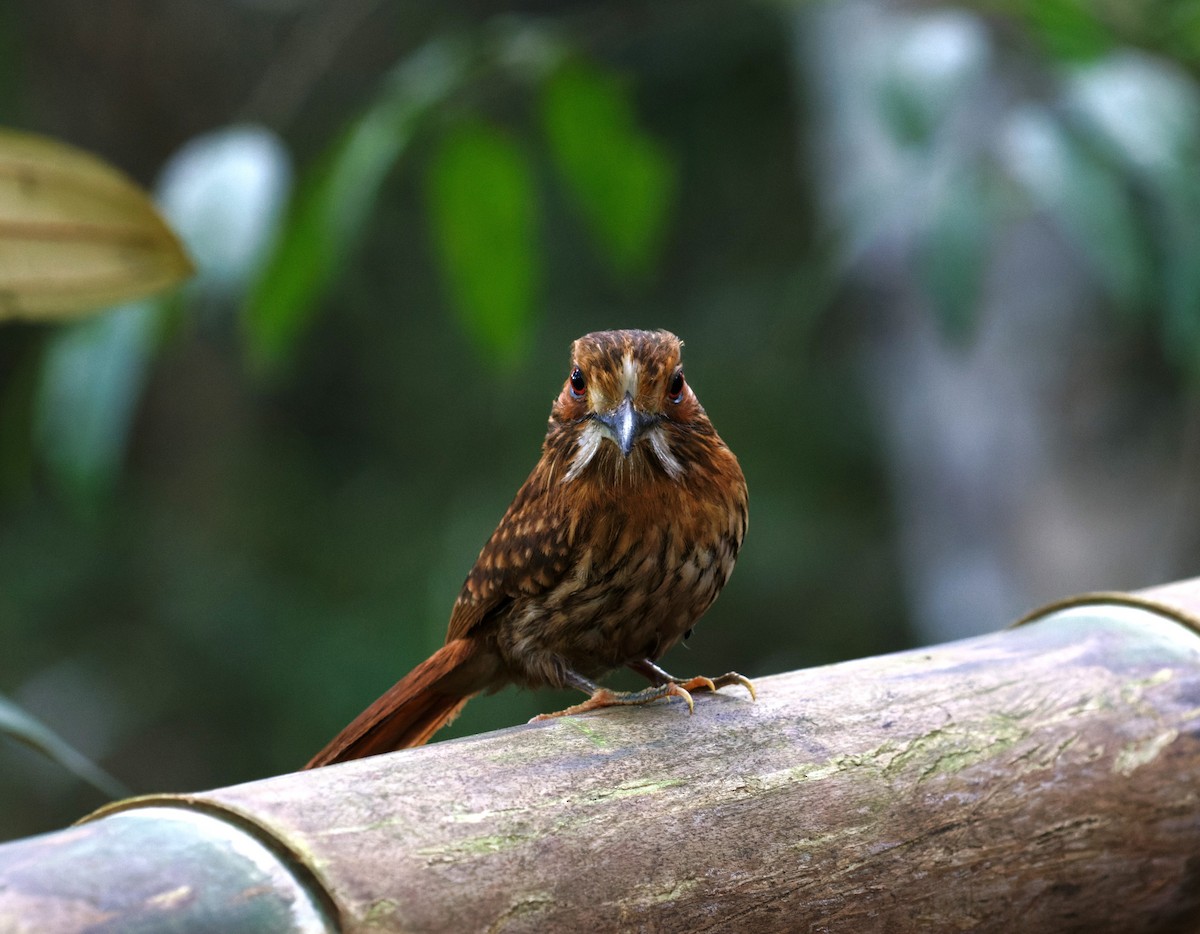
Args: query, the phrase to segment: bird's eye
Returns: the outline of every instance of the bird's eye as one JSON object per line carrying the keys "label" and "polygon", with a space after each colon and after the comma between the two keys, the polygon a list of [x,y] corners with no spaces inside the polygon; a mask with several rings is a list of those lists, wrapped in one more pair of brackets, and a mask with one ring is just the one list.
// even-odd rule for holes
{"label": "bird's eye", "polygon": [[578,399],[583,398],[586,390],[586,381],[579,367],[575,367],[570,374],[569,381],[572,396]]}
{"label": "bird's eye", "polygon": [[668,399],[673,403],[679,403],[683,397],[685,382],[682,370],[677,370],[670,381],[668,388]]}

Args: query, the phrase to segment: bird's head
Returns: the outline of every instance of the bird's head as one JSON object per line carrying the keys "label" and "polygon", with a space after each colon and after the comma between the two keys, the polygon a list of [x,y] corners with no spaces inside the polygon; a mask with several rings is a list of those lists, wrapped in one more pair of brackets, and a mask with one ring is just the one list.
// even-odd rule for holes
{"label": "bird's head", "polygon": [[551,413],[551,428],[568,429],[575,443],[564,479],[573,479],[598,460],[611,465],[618,473],[635,475],[641,467],[656,467],[677,480],[686,469],[675,441],[680,433],[697,428],[712,432],[703,409],[684,376],[681,359],[681,340],[667,331],[614,330],[589,334],[574,342],[568,377]]}

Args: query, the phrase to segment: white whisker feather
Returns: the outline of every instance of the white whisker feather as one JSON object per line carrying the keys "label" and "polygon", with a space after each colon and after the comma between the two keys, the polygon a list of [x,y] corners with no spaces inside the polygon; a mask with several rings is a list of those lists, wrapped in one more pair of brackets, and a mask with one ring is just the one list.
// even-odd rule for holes
{"label": "white whisker feather", "polygon": [[572,459],[570,466],[563,477],[563,482],[568,482],[576,478],[585,469],[595,456],[603,440],[603,435],[599,427],[594,422],[588,424],[579,436],[576,453]]}
{"label": "white whisker feather", "polygon": [[679,479],[684,471],[684,467],[671,450],[665,433],[660,427],[656,427],[646,434],[652,449],[662,467],[672,479]]}

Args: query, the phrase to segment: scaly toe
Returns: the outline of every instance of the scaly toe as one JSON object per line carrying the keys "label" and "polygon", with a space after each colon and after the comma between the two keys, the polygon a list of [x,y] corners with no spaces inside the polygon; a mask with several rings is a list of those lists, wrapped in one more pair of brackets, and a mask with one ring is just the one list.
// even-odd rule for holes
{"label": "scaly toe", "polygon": [[668,682],[663,696],[674,696],[679,697],[684,700],[688,707],[689,711],[689,715],[694,714],[694,702],[692,697],[688,690],[683,686],[675,682]]}
{"label": "scaly toe", "polygon": [[539,714],[531,719],[530,723],[553,719],[564,716],[576,714],[619,704],[627,702],[622,700],[623,695],[614,692],[607,688],[599,688],[583,702],[555,712]]}
{"label": "scaly toe", "polygon": [[675,682],[683,689],[687,691],[705,691],[714,692],[717,690],[717,686],[713,679],[702,676],[698,676],[681,682]]}
{"label": "scaly toe", "polygon": [[[531,719],[530,723],[543,721],[613,706],[641,705],[672,696],[681,698],[687,705],[690,713],[694,713],[694,702],[690,692],[676,682],[668,682],[662,685],[635,692],[615,692],[606,688],[598,688],[587,700],[557,712],[539,714]],[[706,690],[713,683],[707,679],[693,679],[708,683],[702,685]]]}
{"label": "scaly toe", "polygon": [[713,692],[725,687],[734,686],[744,687],[749,693],[752,700],[756,700],[756,692],[752,682],[743,676],[735,672],[730,672],[715,678],[710,678],[699,676],[686,680],[673,681],[684,689],[690,691],[697,691],[701,690]]}
{"label": "scaly toe", "polygon": [[714,684],[718,687],[735,686],[735,685],[744,687],[750,695],[752,700],[756,700],[756,691],[752,682],[743,676],[735,672],[729,672],[714,680]]}

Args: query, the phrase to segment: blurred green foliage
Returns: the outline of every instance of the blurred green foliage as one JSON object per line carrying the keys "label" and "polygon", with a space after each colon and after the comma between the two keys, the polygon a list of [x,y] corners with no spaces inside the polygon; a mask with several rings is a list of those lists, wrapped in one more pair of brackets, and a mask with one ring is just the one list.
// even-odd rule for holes
{"label": "blurred green foliage", "polygon": [[674,191],[674,168],[660,143],[639,128],[628,83],[594,65],[576,59],[558,70],[546,84],[541,101],[542,122],[554,161],[585,219],[617,272],[625,276],[648,274],[658,260]]}
{"label": "blurred green foliage", "polygon": [[1065,125],[1050,111],[1032,105],[1018,115],[1016,125],[1020,138],[1014,143],[1016,176],[1030,199],[1059,222],[1084,253],[1095,275],[1118,308],[1136,311],[1136,305],[1144,302],[1149,288],[1148,247],[1137,215],[1138,204],[1123,175],[1074,129]]}
{"label": "blurred green foliage", "polygon": [[[787,45],[776,15],[752,8],[703,13],[683,35],[665,23],[629,33],[562,21],[499,21],[474,28],[382,7],[309,91],[309,104],[274,129],[292,151],[299,181],[255,275],[232,284],[206,271],[168,307],[110,313],[78,332],[11,325],[0,340],[0,629],[11,648],[0,657],[0,682],[20,704],[138,791],[208,787],[294,768],[375,695],[441,643],[450,606],[475,555],[536,458],[550,401],[566,375],[568,343],[587,330],[617,326],[670,327],[686,338],[689,373],[722,433],[741,457],[753,491],[752,537],[728,593],[669,665],[685,672],[737,668],[756,674],[904,645],[882,485],[850,359],[817,348],[824,322],[819,263],[796,275],[808,236],[808,199],[795,168]],[[66,138],[140,174],[147,186],[180,143],[210,130],[214,113],[243,124],[258,51],[276,42],[236,4],[165,8],[144,23],[172,55],[154,62],[153,88],[194,88],[187,66],[221,79],[154,118],[155,133],[108,135],[134,107],[115,75],[145,65],[117,33],[89,76],[38,67],[71,39],[27,6],[19,18],[29,53],[9,96],[59,101]],[[13,744],[0,744],[1,837],[60,826],[99,802],[92,791]],[[513,691],[470,704],[450,736],[520,722],[567,699]],[[288,21],[296,31],[322,31],[341,8],[319,4]],[[215,71],[210,58],[234,32],[245,42]],[[841,576],[854,555],[858,583],[847,600]],[[236,192],[205,210],[240,208]]]}
{"label": "blurred green foliage", "polygon": [[39,752],[102,794],[112,798],[127,797],[131,793],[126,787],[73,748],[45,725],[37,720],[6,698],[0,695],[0,733],[9,739],[18,741]]}
{"label": "blurred green foliage", "polygon": [[1077,0],[1028,0],[1019,7],[1032,28],[1034,34],[1054,58],[1065,61],[1094,59],[1111,50],[1114,44],[1113,35],[1097,12],[1097,5]]}
{"label": "blurred green foliage", "polygon": [[974,311],[979,305],[980,292],[991,251],[991,235],[995,228],[998,211],[993,205],[996,197],[979,173],[966,171],[946,186],[933,205],[917,263],[917,269],[944,334],[954,341],[968,341],[973,331]]}
{"label": "blurred green foliage", "polygon": [[147,368],[157,342],[159,319],[154,303],[140,302],[113,309],[97,317],[62,328],[47,345],[42,362],[41,381],[35,413],[34,439],[46,468],[58,489],[84,514],[107,498],[123,465],[126,439],[143,389]]}
{"label": "blurred green foliage", "polygon": [[251,291],[245,313],[249,355],[258,367],[278,366],[288,361],[338,270],[366,228],[384,180],[408,148],[422,120],[460,85],[470,64],[470,50],[453,39],[440,39],[414,53],[383,81],[375,99],[306,175],[274,250]]}
{"label": "blurred green foliage", "polygon": [[438,257],[461,320],[494,368],[510,366],[528,343],[541,269],[536,208],[537,196],[532,170],[520,144],[506,133],[489,124],[474,122],[458,126],[442,140],[427,176],[431,222]]}

